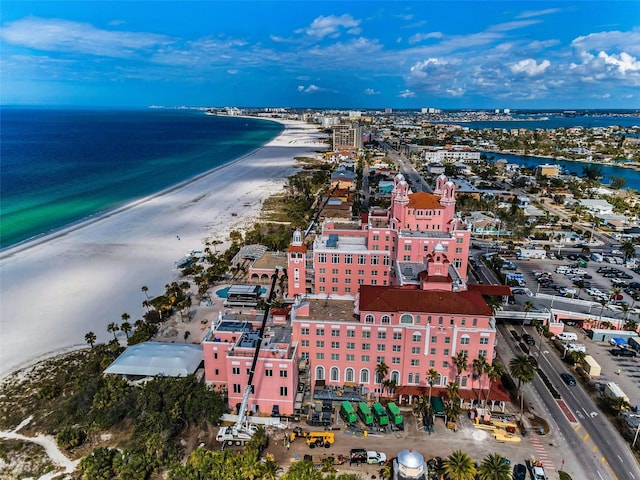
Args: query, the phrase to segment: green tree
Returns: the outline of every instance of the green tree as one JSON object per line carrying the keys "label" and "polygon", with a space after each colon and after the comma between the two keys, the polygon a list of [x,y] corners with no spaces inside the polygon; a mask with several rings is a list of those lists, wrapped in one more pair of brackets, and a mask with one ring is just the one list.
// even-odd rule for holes
{"label": "green tree", "polygon": [[523,396],[521,390],[521,386],[532,381],[535,374],[535,367],[528,355],[522,354],[511,359],[509,363],[509,369],[512,376],[518,380],[517,389],[517,394],[520,398],[520,416],[522,416],[523,404]]}
{"label": "green tree", "polygon": [[535,306],[533,302],[531,301],[527,301],[523,304],[522,309],[525,313],[525,315],[523,321],[523,325],[525,325],[527,320],[528,314]]}
{"label": "green tree", "polygon": [[129,338],[129,334],[132,330],[132,326],[129,322],[125,321],[120,326],[120,330],[124,332],[126,336],[127,340]]}
{"label": "green tree", "polygon": [[502,378],[502,376],[505,372],[504,366],[498,361],[493,361],[490,367],[487,371],[487,375],[489,379],[489,383],[485,400],[485,403],[488,404],[490,394],[492,385],[494,383]]}
{"label": "green tree", "polygon": [[591,182],[599,182],[603,177],[603,171],[601,165],[591,164],[587,164],[582,167],[582,176]]}
{"label": "green tree", "polygon": [[444,462],[444,470],[446,477],[450,480],[473,480],[477,472],[472,458],[460,450],[456,450],[450,454]]}
{"label": "green tree", "polygon": [[625,261],[628,261],[630,259],[634,258],[636,255],[636,248],[634,243],[633,240],[626,240],[621,244],[620,249],[620,250],[624,256]]}
{"label": "green tree", "polygon": [[95,343],[97,339],[97,338],[94,332],[90,331],[85,336],[85,342],[87,342],[90,346],[92,350],[93,348]]}
{"label": "green tree", "polygon": [[304,461],[299,461],[292,464],[287,472],[281,478],[281,480],[323,480],[323,474],[319,470],[315,470],[313,463],[309,461],[303,460]]}
{"label": "green tree", "polygon": [[[389,366],[383,361],[381,361],[376,367],[375,371],[376,373],[376,379],[378,383],[383,384],[386,376],[389,370]],[[379,398],[380,400],[380,395]]]}
{"label": "green tree", "polygon": [[185,344],[186,342],[189,337],[191,333],[191,332],[187,330],[188,331],[185,331],[183,336],[184,338]]}
{"label": "green tree", "polygon": [[114,341],[115,339],[117,342],[116,332],[120,330],[119,326],[114,322],[112,322],[107,326],[107,330],[109,333],[113,333],[114,337]]}
{"label": "green tree", "polygon": [[84,480],[111,480],[116,477],[113,468],[113,460],[118,450],[101,447],[95,449],[81,460],[78,468]]}
{"label": "green tree", "polygon": [[474,377],[478,379],[479,385],[479,389],[482,389],[482,381],[483,375],[487,372],[491,365],[487,361],[485,355],[480,355],[475,359],[473,360],[472,364],[472,368],[474,375]]}
{"label": "green tree", "polygon": [[141,287],[141,291],[144,293],[147,300],[149,299],[148,292],[148,287],[146,285]]}
{"label": "green tree", "polygon": [[479,479],[482,480],[511,480],[512,470],[509,460],[497,453],[493,453],[486,456],[483,460],[478,469]]}
{"label": "green tree", "polygon": [[456,382],[459,386],[460,383],[460,377],[462,373],[468,369],[468,356],[466,351],[460,349],[456,355],[452,357],[452,360],[457,372]]}
{"label": "green tree", "polygon": [[438,380],[440,375],[435,369],[432,368],[428,370],[427,375],[426,381],[429,386],[429,389],[428,402],[430,406],[431,404],[432,388]]}

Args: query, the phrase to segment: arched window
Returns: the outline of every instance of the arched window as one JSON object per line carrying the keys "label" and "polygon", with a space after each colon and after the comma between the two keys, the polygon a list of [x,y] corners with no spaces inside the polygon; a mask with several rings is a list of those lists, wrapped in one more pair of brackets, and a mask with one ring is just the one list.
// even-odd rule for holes
{"label": "arched window", "polygon": [[398,385],[400,384],[400,375],[398,371],[395,370],[391,372],[390,377],[390,381]]}
{"label": "arched window", "polygon": [[401,324],[412,324],[414,323],[414,319],[412,315],[407,313],[401,316],[400,321]]}
{"label": "arched window", "polygon": [[324,378],[325,371],[323,366],[317,366],[315,372],[315,376],[316,380],[324,380],[325,376]]}
{"label": "arched window", "polygon": [[360,383],[363,384],[368,384],[369,382],[369,370],[367,369],[362,369],[360,372]]}
{"label": "arched window", "polygon": [[388,315],[383,315],[381,318],[381,323],[384,324],[390,324],[390,316]]}
{"label": "arched window", "polygon": [[365,323],[374,323],[374,316],[370,314],[369,314],[365,316]]}
{"label": "arched window", "polygon": [[354,369],[352,368],[347,368],[345,371],[345,382],[354,382]]}
{"label": "arched window", "polygon": [[339,371],[338,367],[331,367],[330,372],[330,381],[333,382],[339,382]]}

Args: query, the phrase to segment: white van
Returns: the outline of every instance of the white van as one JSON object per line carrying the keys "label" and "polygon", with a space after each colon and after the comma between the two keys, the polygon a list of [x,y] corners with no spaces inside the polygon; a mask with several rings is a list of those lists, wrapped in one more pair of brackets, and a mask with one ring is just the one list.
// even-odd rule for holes
{"label": "white van", "polygon": [[562,332],[558,334],[557,333],[556,338],[563,342],[574,341],[578,340],[577,339],[577,334],[572,332]]}

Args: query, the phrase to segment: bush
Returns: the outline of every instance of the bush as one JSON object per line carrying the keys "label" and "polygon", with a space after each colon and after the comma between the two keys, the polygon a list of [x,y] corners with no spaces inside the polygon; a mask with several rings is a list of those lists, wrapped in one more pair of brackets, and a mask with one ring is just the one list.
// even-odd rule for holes
{"label": "bush", "polygon": [[66,427],[58,433],[56,437],[56,440],[60,448],[67,450],[69,450],[82,445],[85,442],[87,435],[83,428],[76,427]]}

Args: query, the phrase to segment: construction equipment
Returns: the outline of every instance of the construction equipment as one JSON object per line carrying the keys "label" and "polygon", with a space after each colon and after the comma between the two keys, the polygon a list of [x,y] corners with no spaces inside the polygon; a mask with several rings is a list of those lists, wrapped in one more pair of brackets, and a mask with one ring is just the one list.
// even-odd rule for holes
{"label": "construction equipment", "polygon": [[308,432],[304,431],[298,427],[295,427],[291,433],[289,438],[291,442],[298,438],[304,438],[307,444],[311,448],[320,447],[329,448],[335,441],[335,436],[334,432],[328,432],[314,431]]}
{"label": "construction equipment", "polygon": [[272,282],[268,297],[266,301],[263,318],[260,327],[256,346],[253,359],[243,397],[238,413],[238,417],[234,425],[220,428],[215,440],[221,443],[223,448],[227,445],[243,445],[252,438],[258,429],[257,426],[246,421],[247,417],[246,412],[248,405],[250,393],[253,393],[253,379],[268,317],[269,312],[274,295],[279,272],[282,268],[277,266],[272,276]]}

